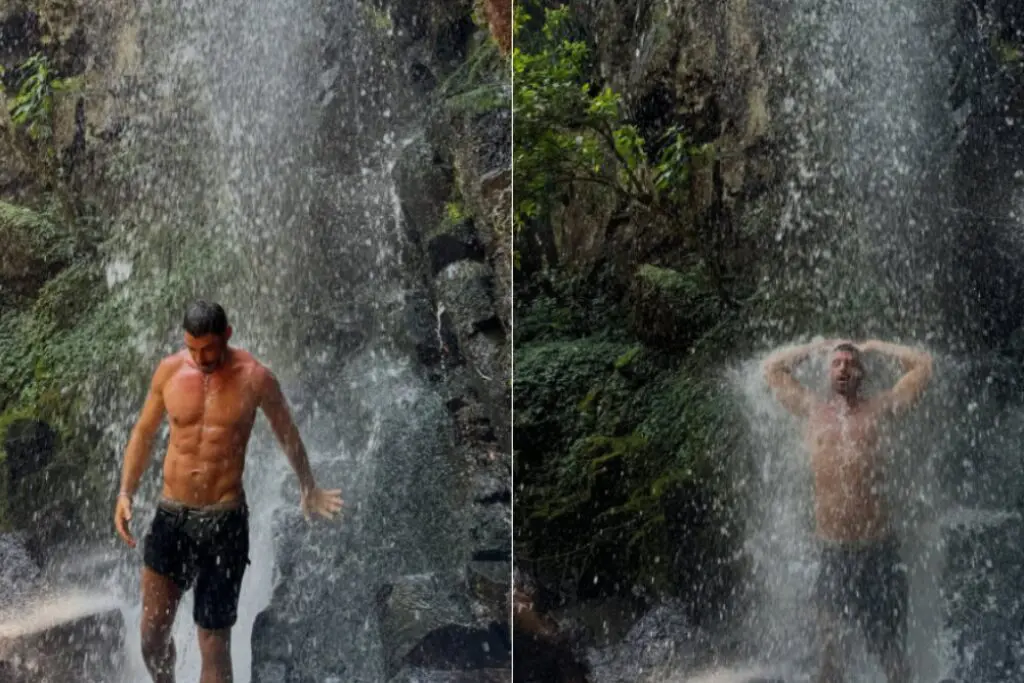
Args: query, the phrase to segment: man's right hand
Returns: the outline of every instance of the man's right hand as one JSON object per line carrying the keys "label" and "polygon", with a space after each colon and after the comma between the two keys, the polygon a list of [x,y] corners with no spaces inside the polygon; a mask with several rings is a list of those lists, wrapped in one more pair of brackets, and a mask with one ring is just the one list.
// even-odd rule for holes
{"label": "man's right hand", "polygon": [[132,548],[136,548],[136,542],[130,532],[128,526],[132,518],[131,501],[127,495],[122,494],[118,496],[114,516],[114,521],[115,527],[118,533],[128,546]]}

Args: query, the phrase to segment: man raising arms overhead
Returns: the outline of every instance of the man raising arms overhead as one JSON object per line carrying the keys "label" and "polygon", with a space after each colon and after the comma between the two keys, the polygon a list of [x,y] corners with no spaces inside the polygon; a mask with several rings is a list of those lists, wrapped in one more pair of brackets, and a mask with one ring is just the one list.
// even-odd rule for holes
{"label": "man raising arms overhead", "polygon": [[[813,474],[816,532],[822,547],[821,568],[815,590],[823,641],[820,681],[832,683],[843,679],[836,663],[836,630],[844,616],[852,618],[862,627],[870,649],[880,657],[890,683],[905,683],[909,678],[905,647],[908,586],[884,495],[884,460],[879,445],[880,421],[898,416],[917,403],[932,375],[932,361],[929,353],[879,341],[869,341],[859,345],[847,342],[828,341],[779,350],[764,362],[765,375],[778,400],[793,414],[806,419],[805,434]],[[876,351],[899,360],[905,373],[893,387],[873,397],[862,397],[860,389],[865,372],[861,355]],[[791,374],[796,365],[818,352],[830,352],[828,396],[819,396],[799,383]]]}
{"label": "man raising arms overhead", "polygon": [[174,683],[175,650],[171,633],[182,592],[194,587],[194,614],[202,660],[201,683],[229,683],[233,678],[230,656],[230,631],[235,622],[243,574],[249,562],[248,510],[242,483],[247,446],[258,408],[263,411],[299,479],[302,510],[308,519],[312,514],[330,518],[342,507],[340,491],[317,488],[304,446],[275,376],[248,352],[228,346],[232,331],[221,306],[197,300],[187,308],[183,323],[186,348],[162,360],[154,373],[147,398],[127,446],[114,517],[116,531],[131,548],[137,544],[128,527],[132,514],[132,498],[150,461],[152,445],[165,413],[171,422],[168,449],[164,460],[162,496],[144,544],[141,639],[144,661],[155,683]]}

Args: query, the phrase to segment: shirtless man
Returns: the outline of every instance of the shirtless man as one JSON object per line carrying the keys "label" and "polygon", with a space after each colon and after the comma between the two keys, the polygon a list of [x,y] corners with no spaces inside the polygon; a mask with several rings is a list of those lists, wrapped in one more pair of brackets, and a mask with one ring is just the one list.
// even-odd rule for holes
{"label": "shirtless man", "polygon": [[202,660],[201,683],[230,683],[233,679],[230,651],[230,631],[236,620],[242,576],[249,562],[248,511],[242,483],[246,449],[258,408],[263,411],[298,477],[303,514],[331,518],[342,506],[340,491],[317,488],[302,441],[275,376],[247,352],[227,346],[232,330],[220,305],[197,301],[188,307],[183,321],[185,349],[162,360],[153,375],[150,390],[128,444],[114,516],[116,531],[131,548],[137,545],[128,528],[132,515],[132,498],[149,463],[152,445],[165,413],[171,418],[168,451],[164,460],[162,496],[144,544],[141,639],[144,661],[155,683],[174,683],[175,650],[171,632],[182,593],[194,586],[194,614]]}
{"label": "shirtless man", "polygon": [[[806,438],[813,473],[816,532],[822,546],[821,569],[814,592],[821,622],[822,658],[819,681],[832,683],[843,679],[837,663],[838,634],[845,619],[852,619],[862,628],[870,649],[880,657],[889,683],[906,683],[910,674],[905,649],[908,585],[884,496],[884,457],[879,444],[879,422],[900,415],[918,401],[932,375],[932,361],[929,353],[879,341],[870,341],[857,345],[848,342],[826,341],[777,351],[763,363],[766,377],[777,398],[790,412],[806,420]],[[861,397],[860,390],[864,374],[861,356],[874,351],[898,359],[905,373],[892,388],[873,397]],[[820,397],[796,381],[791,373],[796,365],[817,352],[830,353],[828,396]]]}

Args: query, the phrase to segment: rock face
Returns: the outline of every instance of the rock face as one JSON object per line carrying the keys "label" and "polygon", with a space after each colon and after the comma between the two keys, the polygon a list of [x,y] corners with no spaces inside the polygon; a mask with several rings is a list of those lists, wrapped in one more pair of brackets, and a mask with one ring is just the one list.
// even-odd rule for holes
{"label": "rock face", "polygon": [[943,599],[943,626],[949,637],[953,661],[949,662],[954,679],[960,681],[1011,681],[1016,679],[1024,662],[1024,603],[1018,589],[1024,579],[1024,553],[1019,545],[1020,514],[981,513],[970,518],[950,521],[943,529],[946,564],[940,584]]}
{"label": "rock face", "polygon": [[507,628],[485,609],[478,617],[469,598],[469,587],[465,578],[455,575],[409,575],[385,586],[378,596],[378,605],[381,635],[384,646],[385,672],[390,681],[404,669],[407,673],[422,670],[437,672],[479,671],[510,666],[510,649]]}
{"label": "rock face", "polygon": [[28,547],[41,559],[45,548],[68,538],[71,523],[75,518],[74,500],[66,495],[57,493],[67,484],[67,468],[61,463],[54,463],[59,447],[58,435],[48,423],[34,419],[14,420],[7,428],[4,437],[3,448],[6,455],[7,483],[6,497],[8,518],[15,528],[26,530]]}

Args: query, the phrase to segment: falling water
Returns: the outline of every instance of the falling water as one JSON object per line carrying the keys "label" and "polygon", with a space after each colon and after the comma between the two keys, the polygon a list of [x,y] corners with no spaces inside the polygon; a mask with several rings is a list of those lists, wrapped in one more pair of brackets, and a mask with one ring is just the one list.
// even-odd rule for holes
{"label": "falling water", "polygon": [[[250,447],[245,483],[251,511],[251,557],[232,643],[236,681],[247,683],[262,653],[250,651],[256,617],[269,606],[294,629],[303,649],[291,655],[323,680],[379,681],[384,679],[372,600],[383,581],[401,574],[450,569],[461,558],[460,527],[454,510],[449,430],[441,397],[419,372],[398,338],[419,293],[403,272],[401,215],[390,173],[404,145],[418,135],[418,122],[397,80],[388,13],[354,0],[325,3],[303,0],[203,2],[147,0],[138,7],[140,65],[127,108],[133,112],[110,172],[119,192],[117,238],[110,244],[108,283],[125,308],[147,366],[122,369],[126,380],[110,401],[96,408],[94,420],[107,427],[112,449],[122,452],[156,359],[180,347],[180,317],[187,301],[200,296],[223,303],[235,332],[232,342],[251,351],[280,377],[307,446],[319,485],[342,488],[347,508],[340,523],[305,525],[298,513],[296,480],[263,420],[258,422]],[[128,629],[129,662],[124,683],[146,681],[138,644],[140,550],[112,563],[104,550],[97,559],[108,587],[124,600]],[[182,604],[175,627],[179,680],[198,680],[199,661],[189,595]],[[133,529],[141,538],[154,512],[165,429],[138,497]]]}
{"label": "falling water", "polygon": [[[960,351],[972,325],[964,274],[956,268],[955,235],[959,227],[952,202],[953,120],[948,103],[949,66],[946,60],[956,12],[950,2],[796,2],[789,5],[779,26],[785,94],[780,100],[780,123],[786,132],[790,177],[776,237],[783,255],[769,279],[772,300],[799,302],[772,322],[774,342],[815,334],[853,338],[888,337],[930,349],[935,357],[936,375],[923,400],[910,415],[888,429],[883,442],[889,465],[887,490],[910,582],[908,647],[915,680],[1017,680],[1022,651],[1017,600],[1007,588],[1017,577],[1014,552],[1005,539],[1017,522],[1019,466],[1009,454],[1019,450],[1020,408],[1012,389],[1013,370],[997,357],[963,357]],[[812,493],[808,458],[800,427],[769,394],[756,358],[738,367],[731,377],[750,428],[751,478],[739,483],[752,502],[746,552],[751,561],[754,607],[745,627],[752,655],[762,662],[785,665],[790,679],[805,680],[817,665],[811,595],[819,563],[813,539]],[[885,388],[898,378],[899,367],[870,359],[868,394]],[[851,680],[885,680],[878,663],[860,645]],[[821,358],[801,370],[800,379],[822,391],[826,370]],[[824,329],[807,329],[806,318],[815,319]]]}

